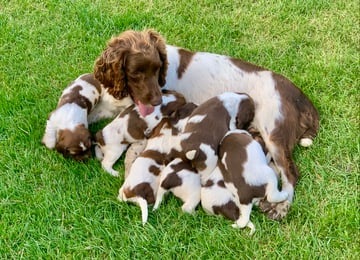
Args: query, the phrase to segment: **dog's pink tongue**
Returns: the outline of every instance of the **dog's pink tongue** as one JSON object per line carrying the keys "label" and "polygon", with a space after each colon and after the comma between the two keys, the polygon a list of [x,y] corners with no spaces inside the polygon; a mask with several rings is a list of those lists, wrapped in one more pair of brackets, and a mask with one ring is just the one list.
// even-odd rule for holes
{"label": "dog's pink tongue", "polygon": [[150,105],[145,105],[139,101],[138,100],[138,104],[137,102],[139,108],[140,114],[144,117],[145,117],[150,114],[154,111],[154,107]]}

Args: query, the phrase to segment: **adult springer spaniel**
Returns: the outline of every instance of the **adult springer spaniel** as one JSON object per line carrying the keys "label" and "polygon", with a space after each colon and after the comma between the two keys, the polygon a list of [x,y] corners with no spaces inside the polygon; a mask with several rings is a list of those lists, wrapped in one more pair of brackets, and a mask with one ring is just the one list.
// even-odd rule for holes
{"label": "adult springer spaniel", "polygon": [[152,112],[152,106],[160,104],[161,100],[160,88],[175,90],[183,94],[187,101],[199,104],[208,99],[224,92],[240,92],[248,94],[255,102],[255,116],[251,126],[259,131],[281,175],[282,183],[282,190],[287,191],[289,196],[287,201],[276,204],[263,203],[262,208],[270,218],[279,219],[285,216],[293,199],[295,185],[299,177],[299,173],[295,164],[292,159],[292,151],[297,143],[303,146],[310,146],[319,129],[319,116],[318,112],[307,96],[287,78],[269,70],[236,58],[205,52],[194,52],[165,44],[165,40],[154,30],[134,31],[129,30],[110,40],[106,48],[95,63],[94,75],[114,97],[121,99],[130,95],[145,115]]}

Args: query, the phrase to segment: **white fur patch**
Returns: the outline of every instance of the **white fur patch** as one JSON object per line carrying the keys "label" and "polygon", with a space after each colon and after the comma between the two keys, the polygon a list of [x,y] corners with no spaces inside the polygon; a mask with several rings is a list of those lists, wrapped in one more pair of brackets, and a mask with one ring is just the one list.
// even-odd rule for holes
{"label": "white fur patch", "polygon": [[81,147],[84,152],[86,149],[87,149],[84,143],[82,142],[80,142],[79,146]]}
{"label": "white fur patch", "polygon": [[300,140],[299,144],[304,147],[308,147],[312,145],[313,141],[309,138],[304,138],[300,139]]}
{"label": "white fur patch", "polygon": [[205,115],[197,115],[190,117],[187,123],[195,123],[193,124],[199,123],[207,116]]}

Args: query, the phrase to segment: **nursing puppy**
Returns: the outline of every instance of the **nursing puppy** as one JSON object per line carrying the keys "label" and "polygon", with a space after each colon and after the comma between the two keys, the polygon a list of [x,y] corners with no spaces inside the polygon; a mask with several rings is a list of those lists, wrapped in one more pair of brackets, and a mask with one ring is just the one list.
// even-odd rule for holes
{"label": "nursing puppy", "polygon": [[170,191],[177,197],[181,199],[184,203],[181,208],[183,212],[189,213],[193,213],[196,207],[200,201],[200,190],[201,186],[200,181],[200,176],[187,160],[183,160],[180,158],[176,158],[168,164],[161,172],[160,183],[157,193],[155,204],[153,210],[157,209],[162,201],[163,197],[166,193]]}
{"label": "nursing puppy", "polygon": [[127,201],[135,203],[140,206],[142,214],[142,222],[144,225],[147,221],[148,215],[148,204],[154,204],[160,180],[160,174],[163,169],[171,160],[179,155],[180,148],[178,139],[179,137],[179,131],[181,131],[184,126],[188,116],[194,108],[195,104],[188,103],[181,107],[169,117],[164,117],[158,125],[154,129],[146,144],[145,149],[135,160],[131,166],[129,174],[119,191],[118,199],[121,201]]}
{"label": "nursing puppy", "polygon": [[79,77],[63,91],[56,109],[50,115],[46,125],[45,133],[42,139],[42,143],[49,149],[55,149],[66,157],[72,157],[77,160],[85,159],[91,155],[91,135],[88,129],[88,116],[96,104],[99,102],[101,90],[101,86],[99,82],[93,78],[93,74],[84,74]]}
{"label": "nursing puppy", "polygon": [[145,141],[146,137],[148,137],[156,126],[160,123],[163,118],[169,116],[186,103],[184,97],[180,94],[174,91],[163,91],[162,104],[154,107],[154,110],[143,118],[138,106],[132,105],[119,114],[120,115],[116,118],[103,129],[97,132],[95,136],[95,140],[96,144],[95,151],[97,157],[101,162],[103,169],[105,170],[114,176],[118,176],[119,172],[113,169],[113,165],[120,157],[124,151],[128,148],[129,144],[136,143],[140,143]]}
{"label": "nursing puppy", "polygon": [[255,228],[250,219],[250,214],[252,209],[253,203],[265,198],[269,203],[278,203],[286,200],[289,195],[287,191],[279,191],[278,186],[278,180],[275,172],[269,166],[264,153],[260,144],[253,139],[247,131],[237,129],[228,132],[222,140],[219,146],[219,167],[224,179],[225,185],[235,196],[237,202],[239,201],[240,216],[233,226],[242,228],[248,225],[254,233]]}
{"label": "nursing puppy", "polygon": [[[205,212],[211,215],[221,215],[228,219],[235,221],[239,220],[240,214],[240,203],[235,196],[230,190],[226,188],[223,177],[222,173],[218,165],[213,171],[209,177],[205,184],[201,185],[201,205]],[[255,229],[253,224],[250,221],[247,226],[249,226],[252,231],[251,235]],[[233,227],[237,226],[235,223]]]}
{"label": "nursing puppy", "polygon": [[181,136],[181,145],[182,151],[191,162],[200,175],[202,185],[206,183],[208,177],[216,166],[218,158],[218,146],[223,137],[229,130],[238,129],[246,129],[250,124],[253,119],[255,108],[253,100],[247,95],[237,93],[227,92],[210,99],[196,108],[191,115],[187,123]]}

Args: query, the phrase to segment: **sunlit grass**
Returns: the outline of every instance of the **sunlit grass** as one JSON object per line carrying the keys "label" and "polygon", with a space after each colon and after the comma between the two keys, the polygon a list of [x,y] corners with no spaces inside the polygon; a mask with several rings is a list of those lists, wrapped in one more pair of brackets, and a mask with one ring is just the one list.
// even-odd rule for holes
{"label": "sunlit grass", "polygon": [[[243,1],[236,4],[231,0],[187,1],[30,1],[0,1],[0,251],[0,257],[6,259],[70,258],[163,259],[221,259],[359,259],[359,253],[359,143],[359,26],[358,3],[354,1],[283,1],[271,4],[267,1]],[[302,175],[297,186],[295,200],[288,216],[281,222],[271,221],[257,210],[253,210],[252,219],[257,228],[255,235],[250,237],[247,230],[232,230],[229,221],[219,217],[208,216],[200,208],[193,216],[181,213],[179,200],[167,196],[159,211],[149,215],[149,223],[143,228],[139,208],[131,204],[121,203],[115,199],[124,177],[114,178],[104,172],[97,160],[92,159],[85,163],[78,163],[46,149],[40,142],[49,112],[54,109],[63,88],[79,75],[92,70],[94,61],[104,48],[109,38],[127,29],[141,30],[145,28],[155,28],[166,38],[168,43],[196,50],[208,51],[240,57],[283,74],[288,77],[308,95],[320,111],[322,125],[313,146],[307,149],[297,147],[293,155]],[[123,171],[123,164],[119,161],[114,167]],[[103,125],[99,124],[91,127],[94,131]]]}

